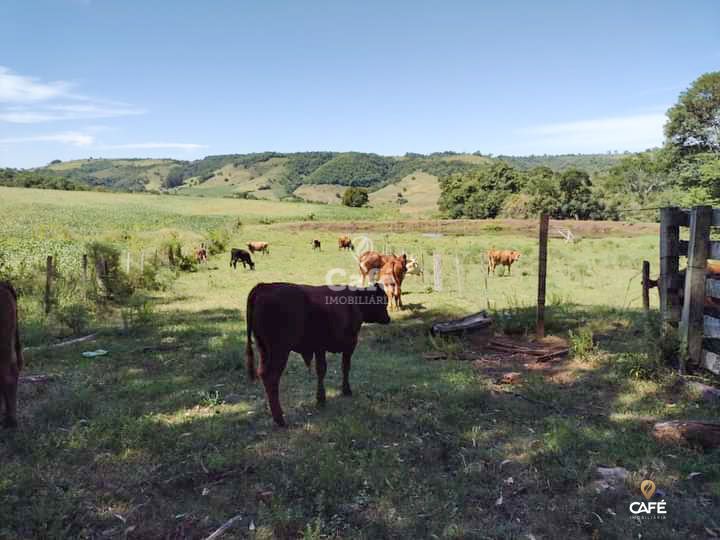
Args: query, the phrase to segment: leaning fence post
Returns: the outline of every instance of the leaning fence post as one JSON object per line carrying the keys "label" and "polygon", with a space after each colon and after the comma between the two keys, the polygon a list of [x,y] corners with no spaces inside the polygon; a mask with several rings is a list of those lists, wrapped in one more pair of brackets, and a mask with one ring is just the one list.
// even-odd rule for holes
{"label": "leaning fence post", "polygon": [[46,281],[44,298],[45,310],[45,314],[48,315],[51,309],[51,293],[52,285],[53,263],[53,256],[47,256],[46,263]]}
{"label": "leaning fence post", "polygon": [[[683,305],[680,326],[680,337],[682,345],[687,347],[687,359],[692,366],[700,365],[702,350],[705,293],[705,279],[710,237],[710,228],[712,220],[712,208],[708,206],[697,206],[692,209],[690,216],[690,238],[688,248],[688,263],[686,272]],[[684,354],[681,354],[679,370],[682,374],[686,371]]]}
{"label": "leaning fence post", "polygon": [[650,262],[645,260],[642,264],[642,296],[643,308],[645,312],[649,311],[650,307],[649,287],[650,275]]}
{"label": "leaning fence post", "polygon": [[538,278],[537,314],[536,319],[536,338],[543,338],[545,335],[545,307],[546,285],[547,257],[548,232],[549,224],[549,214],[543,214],[540,217],[539,232]]}
{"label": "leaning fence post", "polygon": [[434,289],[435,291],[440,292],[442,291],[441,258],[440,254],[434,253],[433,256],[433,267]]}
{"label": "leaning fence post", "polygon": [[660,274],[658,283],[659,287],[661,316],[663,323],[664,331],[670,325],[677,322],[680,317],[677,308],[677,295],[675,291],[671,291],[673,284],[671,279],[679,273],[679,245],[680,241],[679,230],[679,217],[681,213],[680,209],[676,207],[661,208],[660,215],[661,219],[660,228]]}

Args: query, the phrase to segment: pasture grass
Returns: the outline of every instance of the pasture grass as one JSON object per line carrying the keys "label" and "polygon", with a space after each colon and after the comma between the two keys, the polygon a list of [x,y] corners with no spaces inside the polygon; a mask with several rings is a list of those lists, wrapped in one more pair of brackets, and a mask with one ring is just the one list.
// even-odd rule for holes
{"label": "pasture grass", "polygon": [[[426,335],[430,323],[490,307],[501,329],[520,335],[532,328],[537,270],[534,238],[495,230],[474,236],[369,233],[374,246],[423,256],[425,277],[409,276],[404,285],[405,310],[394,315],[391,325],[363,327],[351,374],[354,397],[341,397],[339,360],[330,354],[325,408],[315,405],[315,379],[294,354],[281,383],[281,397],[290,428],[274,429],[261,384],[247,382],[243,364],[245,298],[257,281],[324,282],[330,269],[336,282],[353,278],[356,263],[351,253],[338,251],[334,239],[346,230],[303,230],[282,226],[248,225],[232,233],[232,248],[257,239],[271,242],[270,255],[255,255],[256,271],[228,268],[229,253],[218,254],[197,272],[181,274],[168,291],[155,293],[141,323],[123,328],[119,314],[105,322],[96,341],[63,348],[39,348],[27,353],[27,374],[53,374],[52,382],[20,386],[20,430],[0,433],[0,538],[204,538],[235,514],[243,517],[225,538],[639,538],[704,538],[720,524],[720,453],[658,444],[648,434],[654,420],[718,418],[720,407],[707,404],[677,385],[677,378],[656,363],[659,354],[654,321],[639,310],[639,262],[658,259],[655,237],[587,239],[573,245],[551,240],[548,279],[548,329],[569,339],[574,354],[549,374],[529,373],[521,384],[509,388],[495,384],[495,376],[464,360],[427,361],[421,354],[439,346]],[[637,484],[644,478],[653,478],[668,504],[667,520],[640,521],[630,516],[628,504],[641,499]],[[519,249],[524,255],[508,275],[486,276],[482,252],[491,247]],[[596,492],[594,484],[597,465],[626,467],[631,476],[614,490]],[[433,292],[429,254],[440,253],[443,263],[443,292]],[[203,230],[187,200],[171,198],[190,221],[173,223],[185,230]],[[144,235],[152,232],[153,220],[119,202],[125,213],[108,217],[107,229],[131,215],[143,216]],[[468,342],[441,343],[454,359],[474,348]],[[110,354],[87,360],[81,351],[105,348]],[[323,252],[312,252],[311,239],[322,239]],[[91,221],[79,207],[80,223]]]}

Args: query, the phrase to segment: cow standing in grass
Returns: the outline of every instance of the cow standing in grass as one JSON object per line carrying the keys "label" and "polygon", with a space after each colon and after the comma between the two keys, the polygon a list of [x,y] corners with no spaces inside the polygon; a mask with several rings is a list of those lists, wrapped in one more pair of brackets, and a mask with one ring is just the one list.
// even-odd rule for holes
{"label": "cow standing in grass", "polygon": [[508,268],[508,275],[510,275],[512,264],[518,260],[521,256],[520,252],[513,250],[489,250],[487,253],[488,264],[487,271],[488,275],[492,272],[494,275],[495,269],[499,264]]}
{"label": "cow standing in grass", "polygon": [[312,246],[313,250],[320,250],[321,252],[321,244],[320,240],[314,239],[312,242]]}
{"label": "cow standing in grass", "polygon": [[342,236],[338,238],[338,244],[339,250],[345,249],[348,250],[354,251],[354,246],[349,236]]}
{"label": "cow standing in grass", "polygon": [[247,245],[249,253],[261,252],[266,255],[269,254],[269,242],[262,242],[256,241],[254,242],[249,242]]}
{"label": "cow standing in grass", "polygon": [[392,257],[384,264],[380,270],[378,280],[382,285],[388,298],[389,309],[393,311],[402,309],[402,295],[401,288],[404,277],[407,271],[407,257],[404,255],[400,257]]}
{"label": "cow standing in grass", "polygon": [[11,428],[17,427],[17,388],[19,373],[23,366],[22,348],[19,336],[19,329],[17,311],[17,298],[15,290],[9,283],[0,282],[0,412],[5,408],[5,414],[2,427]]}
{"label": "cow standing in grass", "polygon": [[[387,310],[387,298],[382,288],[378,285],[368,288],[352,289],[345,287],[339,291],[337,286],[312,286],[287,283],[260,283],[253,288],[247,298],[246,322],[247,327],[246,366],[249,378],[254,381],[258,375],[262,378],[273,419],[278,426],[286,426],[279,398],[279,382],[291,351],[299,352],[309,368],[314,355],[318,380],[316,397],[319,404],[323,404],[326,398],[324,380],[327,367],[326,352],[342,353],[342,393],[346,396],[352,395],[349,380],[351,358],[358,341],[358,334],[363,322],[386,324],[390,322]],[[260,361],[256,372],[252,339],[254,335],[260,354]]]}

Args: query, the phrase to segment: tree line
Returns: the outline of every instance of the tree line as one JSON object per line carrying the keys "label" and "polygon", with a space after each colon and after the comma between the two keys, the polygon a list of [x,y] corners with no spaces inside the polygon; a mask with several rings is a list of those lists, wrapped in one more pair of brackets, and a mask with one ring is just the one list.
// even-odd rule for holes
{"label": "tree line", "polygon": [[[440,179],[441,190],[440,209],[447,217],[458,218],[531,217],[545,212],[558,219],[624,219],[635,216],[638,210],[661,206],[720,205],[720,72],[711,72],[701,76],[679,96],[678,102],[668,110],[664,146],[634,154],[621,154],[609,168],[587,171],[573,165],[559,172],[541,164],[524,170],[501,158],[470,171],[455,173]],[[596,165],[599,161],[595,159],[589,164]]]}

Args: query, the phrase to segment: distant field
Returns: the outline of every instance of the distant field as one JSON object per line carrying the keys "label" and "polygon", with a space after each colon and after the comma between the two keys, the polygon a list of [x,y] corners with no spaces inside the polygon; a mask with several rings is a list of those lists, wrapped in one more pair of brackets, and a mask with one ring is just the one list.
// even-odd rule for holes
{"label": "distant field", "polygon": [[344,186],[327,184],[307,184],[301,186],[295,190],[293,194],[307,201],[312,201],[338,205],[341,204],[342,195],[348,187]]}
{"label": "distant field", "polygon": [[437,177],[421,171],[416,172],[403,178],[399,183],[392,184],[370,194],[370,204],[375,205],[385,204],[396,206],[401,214],[431,216],[438,213],[438,200],[441,193]]}
{"label": "distant field", "polygon": [[[657,224],[565,222],[584,236],[577,244],[549,241],[547,330],[570,344],[570,357],[542,365],[515,355],[493,360],[472,340],[431,338],[430,324],[487,308],[499,331],[521,336],[532,329],[538,265],[535,223],[516,220],[471,222],[399,221],[397,212],[323,205],[185,197],[0,189],[0,255],[12,250],[41,256],[67,248],[76,269],[85,240],[109,237],[135,257],[159,238],[176,233],[186,254],[216,226],[230,229],[227,247],[193,272],[161,271],[173,277],[164,290],[142,291],[129,304],[100,310],[87,332],[98,332],[95,340],[56,349],[42,346],[56,339],[59,325],[40,310],[42,294],[20,296],[21,329],[28,351],[25,375],[52,375],[46,383],[20,385],[20,429],[0,438],[0,537],[15,540],[30,538],[206,538],[231,516],[243,516],[226,538],[359,538],[628,538],[704,538],[720,502],[720,473],[717,453],[655,443],[648,433],[655,420],[718,417],[718,406],[701,401],[658,364],[657,319],[640,311],[640,264],[658,259]],[[405,309],[387,326],[364,326],[351,368],[352,399],[340,396],[338,355],[328,355],[327,406],[315,404],[315,378],[293,354],[281,383],[281,398],[290,428],[273,428],[261,383],[249,383],[244,372],[245,304],[248,291],[258,282],[345,283],[358,279],[356,253],[337,250],[337,235],[351,233],[357,246],[414,255],[424,266],[424,276],[408,276],[403,284]],[[651,477],[668,500],[668,520],[639,522],[628,512],[628,502],[640,500],[638,484]],[[270,241],[270,255],[255,255],[256,271],[229,268],[229,250],[253,240]],[[484,253],[490,247],[519,249],[523,254],[510,274],[487,275]],[[599,465],[627,467],[629,475],[616,489],[598,492],[595,482]],[[510,370],[522,371],[522,381],[512,386],[497,384],[499,375]],[[440,254],[442,291],[435,291],[431,255]],[[80,354],[101,347],[109,354],[88,360]],[[323,251],[311,250],[312,239],[321,239]]]}

